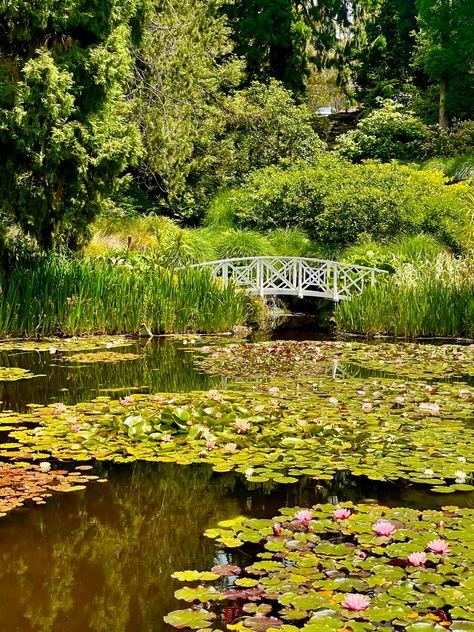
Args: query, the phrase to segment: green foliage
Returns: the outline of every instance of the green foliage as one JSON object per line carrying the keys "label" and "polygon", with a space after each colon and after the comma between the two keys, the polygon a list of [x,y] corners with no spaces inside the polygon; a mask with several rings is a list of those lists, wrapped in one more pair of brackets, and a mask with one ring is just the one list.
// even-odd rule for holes
{"label": "green foliage", "polygon": [[314,256],[315,245],[312,244],[306,232],[300,229],[287,227],[289,228],[278,228],[267,233],[267,237],[277,254],[283,254],[286,256],[295,256],[297,257]]}
{"label": "green foliage", "polygon": [[341,255],[341,260],[348,263],[384,269],[392,272],[403,263],[422,264],[429,260],[433,260],[445,250],[444,246],[431,235],[420,234],[412,236],[402,236],[395,240],[384,243],[377,242],[369,235],[361,235],[356,244],[345,249]]}
{"label": "green foliage", "polygon": [[406,161],[415,160],[422,156],[424,149],[423,144],[427,137],[427,128],[413,114],[385,100],[380,109],[373,110],[358,122],[357,127],[337,139],[336,147],[342,155],[356,162],[366,159],[378,159],[384,161],[395,159]]}
{"label": "green foliage", "polygon": [[417,0],[419,31],[417,38],[417,47],[416,62],[439,87],[440,99],[440,126],[445,127],[452,118],[474,118],[474,85],[472,79],[472,65],[474,61],[474,39],[472,35],[474,28],[474,14],[471,0]]}
{"label": "green foliage", "polygon": [[465,154],[474,154],[474,121],[470,120],[466,121],[457,121],[449,128],[444,130],[439,128],[430,129],[430,134],[425,147],[425,152],[428,156],[451,157],[456,157]]}
{"label": "green foliage", "polygon": [[336,310],[335,317],[338,328],[347,331],[369,334],[385,334],[413,338],[420,336],[443,336],[472,337],[474,333],[474,269],[472,256],[464,260],[458,260],[446,255],[442,255],[437,258],[414,266],[409,264],[400,267],[397,274],[364,290],[363,294],[339,305]]}
{"label": "green foliage", "polygon": [[84,238],[88,224],[104,206],[104,201],[115,186],[117,177],[137,158],[140,148],[138,129],[128,122],[128,106],[125,100],[124,85],[130,75],[132,35],[137,35],[143,0],[111,1],[105,5],[96,1],[86,4],[79,0],[64,6],[42,1],[35,3],[19,1],[4,4],[0,9],[0,151],[4,159],[0,177],[0,209],[12,222],[16,222],[45,249],[56,247],[62,243],[75,246]]}
{"label": "green foliage", "polygon": [[355,242],[361,233],[370,233],[376,240],[392,238],[398,235],[424,232],[435,236],[444,243],[458,249],[469,245],[469,224],[472,211],[472,200],[469,186],[465,184],[446,186],[446,181],[440,173],[423,172],[394,164],[382,164],[374,161],[356,165],[329,155],[321,156],[317,165],[295,164],[267,168],[251,174],[242,188],[236,190],[228,199],[231,209],[242,225],[264,230],[286,227],[301,227],[313,241],[330,245],[347,245]]}
{"label": "green foliage", "polygon": [[305,79],[308,74],[308,44],[311,38],[311,30],[305,22],[302,14],[297,9],[297,3],[292,0],[239,0],[225,3],[225,11],[228,16],[236,46],[236,53],[245,58],[247,75],[254,80],[267,81],[272,78],[282,82],[287,88],[297,93],[303,92]]}
{"label": "green foliage", "polygon": [[251,310],[250,298],[241,293],[236,293],[232,285],[222,288],[208,273],[189,268],[175,272],[146,262],[139,266],[128,260],[116,258],[110,263],[102,261],[91,262],[58,258],[49,258],[27,267],[20,266],[8,273],[0,275],[0,330],[2,334],[31,335],[110,333],[138,333],[143,324],[155,333],[195,331],[212,332],[225,331],[237,324],[244,324]]}
{"label": "green foliage", "polygon": [[224,18],[218,11],[220,2],[186,0],[176,5],[155,1],[152,23],[161,27],[149,29],[141,51],[140,72],[136,74],[134,89],[135,115],[143,132],[146,157],[140,169],[140,177],[150,195],[165,212],[193,220],[199,219],[210,198],[223,188],[236,183],[251,170],[277,162],[280,158],[307,156],[322,146],[311,126],[311,113],[304,105],[297,106],[290,93],[276,81],[267,85],[255,83],[245,89],[237,89],[242,77],[241,63],[233,56],[229,31]]}
{"label": "green foliage", "polygon": [[363,23],[362,36],[355,44],[352,57],[355,62],[354,72],[357,92],[365,104],[371,107],[375,106],[377,97],[390,98],[406,91],[406,86],[413,81],[412,59],[417,28],[415,0],[382,0],[375,3]]}
{"label": "green foliage", "polygon": [[420,168],[424,170],[439,171],[451,180],[457,182],[468,180],[472,181],[474,177],[474,154],[462,155],[451,158],[435,157],[425,162]]}

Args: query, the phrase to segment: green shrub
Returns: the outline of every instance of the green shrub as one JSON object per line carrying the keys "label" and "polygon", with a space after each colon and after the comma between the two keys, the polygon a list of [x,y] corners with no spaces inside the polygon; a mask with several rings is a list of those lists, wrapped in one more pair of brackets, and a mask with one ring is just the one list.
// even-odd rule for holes
{"label": "green shrub", "polygon": [[446,186],[446,181],[440,173],[419,171],[409,167],[371,162],[355,165],[331,155],[324,155],[315,167],[300,163],[269,167],[251,174],[243,186],[228,196],[229,211],[242,226],[262,230],[291,227],[305,230],[311,240],[334,247],[354,244],[362,233],[370,234],[376,240],[393,238],[398,235],[424,232],[435,236],[442,242],[456,250],[468,245],[468,215],[472,208],[472,201],[469,196],[470,188],[466,183]]}
{"label": "green shrub", "polygon": [[277,255],[288,256],[303,257],[312,256],[313,246],[308,236],[303,230],[295,228],[278,228],[267,233],[267,238],[274,249]]}
{"label": "green shrub", "polygon": [[271,256],[276,254],[275,250],[269,240],[259,232],[255,231],[240,229],[227,229],[214,237],[215,259],[222,259],[257,256]]}
{"label": "green shrub", "polygon": [[341,256],[341,260],[345,262],[382,269],[393,272],[401,265],[405,263],[417,264],[436,259],[445,249],[443,245],[431,235],[419,234],[412,236],[402,236],[394,240],[383,243],[377,242],[369,235],[361,235],[356,244],[345,249]]}
{"label": "green shrub", "polygon": [[336,148],[341,155],[355,162],[359,162],[366,159],[378,159],[382,161],[389,161],[393,159],[404,161],[415,160],[423,156],[425,143],[428,132],[424,124],[411,113],[403,110],[389,102],[384,102],[384,106],[379,109],[372,110],[369,114],[360,120],[356,128],[339,137],[336,142]]}
{"label": "green shrub", "polygon": [[424,151],[427,156],[454,157],[466,154],[474,155],[474,121],[468,120],[456,122],[450,127],[446,129],[441,129],[437,126],[432,128],[426,142]]}

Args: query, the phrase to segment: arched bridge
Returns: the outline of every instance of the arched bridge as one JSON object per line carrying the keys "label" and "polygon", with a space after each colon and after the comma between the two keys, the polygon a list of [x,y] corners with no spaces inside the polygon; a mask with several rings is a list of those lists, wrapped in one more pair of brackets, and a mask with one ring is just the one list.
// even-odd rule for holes
{"label": "arched bridge", "polygon": [[202,263],[195,266],[204,269],[210,269],[214,277],[221,277],[226,286],[231,278],[236,286],[245,288],[252,294],[262,296],[285,295],[301,297],[321,297],[337,301],[349,298],[354,293],[360,293],[367,284],[373,285],[377,274],[386,274],[386,271],[374,268],[312,258],[290,257],[243,257]]}

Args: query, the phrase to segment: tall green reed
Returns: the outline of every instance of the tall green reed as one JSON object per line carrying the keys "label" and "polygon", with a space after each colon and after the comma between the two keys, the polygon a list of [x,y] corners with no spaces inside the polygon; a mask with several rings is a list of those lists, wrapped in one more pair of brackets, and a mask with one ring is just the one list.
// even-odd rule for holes
{"label": "tall green reed", "polygon": [[335,314],[336,326],[341,330],[366,334],[385,334],[408,338],[424,336],[474,337],[474,257],[471,255],[463,259],[457,259],[447,254],[443,254],[432,260],[416,266],[409,264],[400,267],[395,274],[366,289],[362,294],[340,304],[336,307]]}
{"label": "tall green reed", "polygon": [[231,285],[224,287],[206,271],[191,268],[175,270],[152,266],[137,269],[101,261],[71,260],[53,256],[24,268],[18,267],[6,274],[0,272],[0,335],[77,335],[97,333],[138,333],[143,325],[155,333],[190,332],[222,332],[247,321],[253,309],[251,299]]}

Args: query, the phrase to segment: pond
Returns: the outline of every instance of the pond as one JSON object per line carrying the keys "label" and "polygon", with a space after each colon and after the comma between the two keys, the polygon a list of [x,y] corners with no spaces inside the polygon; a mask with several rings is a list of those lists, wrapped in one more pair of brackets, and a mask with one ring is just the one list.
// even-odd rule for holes
{"label": "pond", "polygon": [[[241,470],[213,471],[211,462],[182,464],[144,461],[117,464],[103,459],[92,462],[92,473],[100,478],[75,492],[53,494],[44,504],[34,505],[28,502],[0,520],[0,630],[27,632],[144,632],[173,630],[162,618],[171,611],[186,607],[172,596],[181,584],[170,576],[177,570],[192,569],[206,570],[218,564],[245,564],[246,549],[228,549],[203,536],[204,530],[215,527],[219,522],[241,515],[254,518],[272,518],[280,507],[311,507],[317,503],[376,502],[392,507],[439,509],[447,504],[474,508],[474,492],[460,489],[451,493],[435,494],[425,485],[375,479],[339,468],[326,480],[303,474],[284,484],[274,480],[253,480]],[[128,360],[92,362],[85,349],[77,362],[65,359],[68,354],[53,346],[39,350],[0,349],[0,366],[29,370],[35,378],[0,382],[2,409],[28,415],[28,404],[62,403],[67,407],[99,397],[122,398],[149,393],[230,392],[237,387],[245,389],[262,388],[262,376],[239,379],[223,371],[207,372],[195,363],[194,350],[209,342],[189,338],[130,341],[116,352],[131,354]],[[376,380],[393,374],[369,361],[365,367],[351,358],[328,368],[327,379],[346,384],[352,380]],[[460,371],[445,376],[425,375],[426,382],[468,383],[471,378]],[[228,341],[216,339],[209,344],[223,348]],[[418,379],[408,371],[403,374],[405,380]],[[60,467],[70,467],[66,458]]]}

